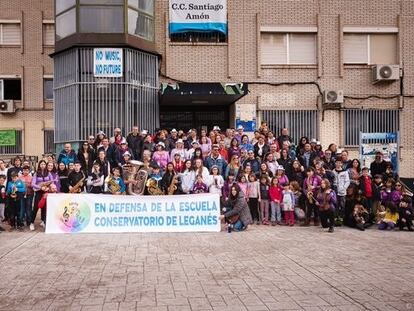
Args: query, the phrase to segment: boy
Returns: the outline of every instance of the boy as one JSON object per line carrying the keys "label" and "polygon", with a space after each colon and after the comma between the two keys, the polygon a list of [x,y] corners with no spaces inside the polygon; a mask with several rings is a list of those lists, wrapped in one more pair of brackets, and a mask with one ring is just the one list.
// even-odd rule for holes
{"label": "boy", "polygon": [[87,182],[83,182],[86,178],[86,177],[82,171],[81,168],[81,163],[77,160],[74,165],[74,170],[70,172],[68,176],[69,188],[69,192],[72,193],[79,193],[84,192],[84,184]]}
{"label": "boy", "polygon": [[[6,186],[5,188],[6,180],[6,175],[0,175],[0,222],[4,220],[4,214],[6,199]],[[0,232],[5,230],[3,229],[0,225]]]}
{"label": "boy", "polygon": [[7,187],[7,194],[9,198],[10,218],[10,224],[12,228],[16,228],[20,230],[23,228],[22,219],[20,219],[20,207],[26,191],[26,187],[24,182],[18,179],[18,173],[14,171],[11,175],[11,180]]}
{"label": "boy", "polygon": [[125,184],[122,178],[121,177],[121,171],[119,167],[116,167],[112,169],[112,175],[108,177],[105,181],[105,192],[110,194],[117,195],[125,194],[126,188]]}
{"label": "boy", "polygon": [[343,165],[342,158],[338,157],[335,162],[335,169],[333,170],[334,178],[333,188],[337,195],[336,216],[335,222],[339,225],[342,224],[344,216],[345,206],[346,191],[350,184],[349,173],[343,169]]}
{"label": "boy", "polygon": [[403,195],[403,197],[400,203],[399,208],[399,220],[398,225],[399,223],[399,229],[402,231],[406,225],[409,231],[414,231],[413,224],[413,215],[412,200],[409,196],[405,195]]}

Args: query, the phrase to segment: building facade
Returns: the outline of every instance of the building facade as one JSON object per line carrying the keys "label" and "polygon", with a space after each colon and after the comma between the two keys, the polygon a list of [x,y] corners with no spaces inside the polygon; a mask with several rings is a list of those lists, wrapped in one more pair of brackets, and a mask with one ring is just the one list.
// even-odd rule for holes
{"label": "building facade", "polygon": [[[266,120],[275,132],[287,126],[296,140],[302,135],[319,139],[324,147],[333,142],[350,151],[352,157],[358,157],[359,132],[400,132],[400,176],[411,178],[414,174],[414,132],[412,125],[414,118],[414,39],[411,33],[414,28],[414,0],[380,0],[376,1],[354,0],[296,0],[286,1],[264,0],[253,1],[241,0],[227,0],[227,35],[216,33],[205,34],[196,32],[174,35],[169,33],[169,0],[156,0],[155,5],[154,31],[155,53],[159,54],[160,103],[158,116],[161,127],[171,127],[176,119],[176,127],[209,126],[215,122],[230,127],[241,123],[250,126]],[[20,42],[13,36],[6,36],[6,43],[0,40],[0,79],[20,80],[21,98],[14,100],[18,109],[15,114],[0,114],[0,129],[17,128],[21,133],[21,149],[0,149],[3,153],[16,153],[39,155],[45,152],[46,137],[53,128],[53,104],[45,96],[45,85],[53,74],[52,59],[47,56],[53,52],[53,47],[44,43],[53,24],[53,1],[13,1],[0,2],[0,24],[13,34],[11,23],[20,29]],[[169,88],[175,88],[181,86],[178,92],[168,92]],[[373,77],[373,65],[380,65]],[[122,124],[110,124],[108,126],[122,126]]]}

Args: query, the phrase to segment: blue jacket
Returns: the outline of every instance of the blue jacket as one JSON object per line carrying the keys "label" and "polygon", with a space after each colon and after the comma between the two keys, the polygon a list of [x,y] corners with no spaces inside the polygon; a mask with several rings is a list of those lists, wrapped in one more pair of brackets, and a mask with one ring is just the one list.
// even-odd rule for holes
{"label": "blue jacket", "polygon": [[26,191],[26,187],[25,183],[21,180],[18,179],[16,182],[11,181],[8,183],[7,190],[7,194],[10,195],[13,191],[14,186],[16,187],[17,191],[17,192],[21,193],[25,193]]}
{"label": "blue jacket", "polygon": [[218,167],[219,173],[220,174],[223,176],[224,176],[227,165],[227,162],[223,159],[221,155],[219,155],[215,160],[211,155],[207,157],[204,162],[204,166],[210,171],[213,166],[215,165]]}
{"label": "blue jacket", "polygon": [[73,163],[77,161],[77,156],[74,150],[71,150],[68,155],[64,150],[62,150],[59,155],[57,163],[63,163],[67,166],[69,163]]}

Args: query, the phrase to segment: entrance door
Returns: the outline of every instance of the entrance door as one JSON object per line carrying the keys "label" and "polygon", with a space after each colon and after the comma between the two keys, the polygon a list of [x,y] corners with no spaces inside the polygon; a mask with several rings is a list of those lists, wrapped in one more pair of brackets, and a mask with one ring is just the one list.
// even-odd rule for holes
{"label": "entrance door", "polygon": [[160,105],[160,124],[161,128],[170,129],[174,128],[178,130],[181,129],[186,131],[192,128],[199,130],[203,128],[210,130],[216,125],[217,125],[223,130],[229,127],[229,107],[224,105],[220,106],[172,106]]}

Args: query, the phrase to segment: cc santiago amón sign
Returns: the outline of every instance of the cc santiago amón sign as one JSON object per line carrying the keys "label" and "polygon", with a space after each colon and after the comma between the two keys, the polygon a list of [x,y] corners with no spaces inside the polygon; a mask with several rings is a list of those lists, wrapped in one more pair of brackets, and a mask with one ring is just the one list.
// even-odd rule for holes
{"label": "cc santiago am\u00f3n sign", "polygon": [[127,196],[84,194],[50,194],[47,198],[47,207],[48,211],[46,229],[46,233],[101,233],[126,232],[219,232],[221,227],[219,218],[220,212],[219,194],[177,195],[172,200],[170,196]]}
{"label": "cc santiago am\u00f3n sign", "polygon": [[94,62],[93,67],[94,65],[94,77],[123,77],[123,52],[121,48],[94,48],[94,53],[93,51],[94,59],[93,57]]}
{"label": "cc santiago am\u00f3n sign", "polygon": [[217,31],[227,35],[227,5],[226,0],[169,0],[169,20],[170,18],[169,28],[170,34],[190,32],[210,32]]}

